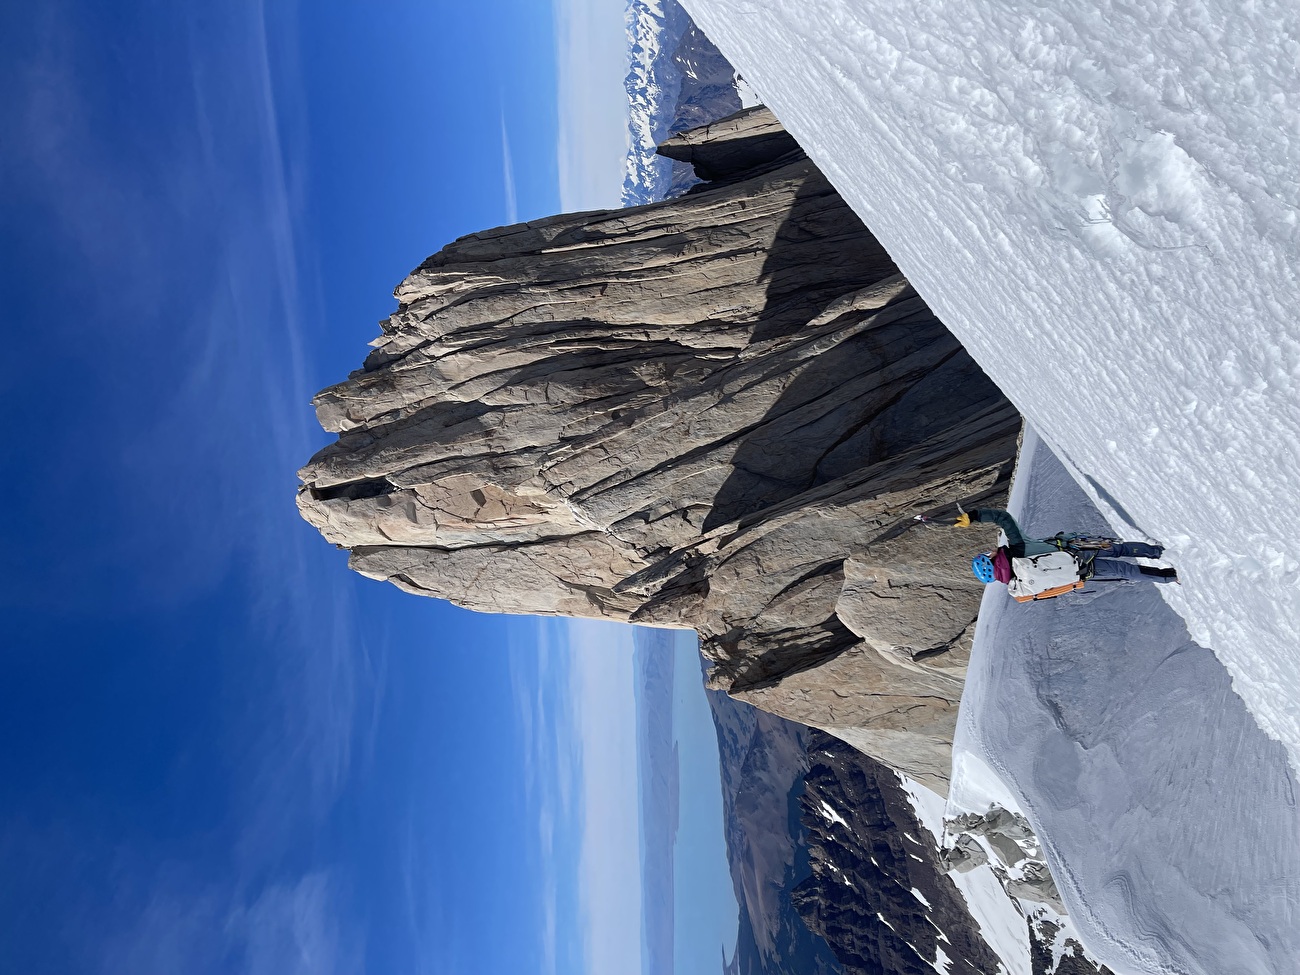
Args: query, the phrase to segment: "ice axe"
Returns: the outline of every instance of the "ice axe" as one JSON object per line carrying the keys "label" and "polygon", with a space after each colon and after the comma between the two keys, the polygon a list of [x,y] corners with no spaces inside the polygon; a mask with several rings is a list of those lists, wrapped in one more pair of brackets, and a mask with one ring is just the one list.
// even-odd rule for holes
{"label": "ice axe", "polygon": [[[928,524],[934,522],[934,519],[924,514],[919,514],[914,516],[914,520],[919,522]],[[959,514],[966,514],[959,502],[955,502]]]}

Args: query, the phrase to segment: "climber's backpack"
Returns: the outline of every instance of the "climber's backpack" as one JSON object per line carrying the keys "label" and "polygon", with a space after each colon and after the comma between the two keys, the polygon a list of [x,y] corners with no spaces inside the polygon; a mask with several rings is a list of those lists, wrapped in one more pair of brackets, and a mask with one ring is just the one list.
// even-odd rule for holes
{"label": "climber's backpack", "polygon": [[1011,560],[1014,577],[1008,584],[1008,592],[1017,602],[1027,602],[1049,598],[1081,588],[1085,585],[1083,569],[1074,555],[1067,551],[1058,551],[1030,557],[1016,557]]}

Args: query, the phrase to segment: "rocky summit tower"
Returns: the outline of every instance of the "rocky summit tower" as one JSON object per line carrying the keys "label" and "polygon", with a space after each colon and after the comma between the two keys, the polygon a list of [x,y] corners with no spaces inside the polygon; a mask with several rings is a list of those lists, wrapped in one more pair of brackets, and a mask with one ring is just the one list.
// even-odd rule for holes
{"label": "rocky summit tower", "polygon": [[1020,417],[903,278],[881,246],[769,112],[757,108],[676,137],[659,151],[692,164],[705,183],[674,200],[622,210],[569,214],[467,236],[424,261],[394,292],[399,303],[360,370],[314,399],[321,425],[340,436],[301,469],[301,513],[331,541],[350,550],[353,569],[407,590],[482,611],[596,617],[697,630],[717,687],[794,720],[821,727],[940,791],[946,790],[953,730],[981,588],[969,573],[969,537],[914,520],[916,515],[1005,502]]}

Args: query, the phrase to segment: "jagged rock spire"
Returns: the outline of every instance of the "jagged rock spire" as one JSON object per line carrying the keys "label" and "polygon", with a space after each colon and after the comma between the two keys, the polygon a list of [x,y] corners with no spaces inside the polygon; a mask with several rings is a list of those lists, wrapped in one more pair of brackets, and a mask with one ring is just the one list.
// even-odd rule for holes
{"label": "jagged rock spire", "polygon": [[901,276],[883,249],[767,110],[758,108],[672,139],[662,151],[691,162],[708,182],[682,198],[630,209],[563,215],[463,237],[422,263],[394,292],[401,306],[385,321],[363,368],[315,398],[320,423],[340,436],[300,471],[299,509],[331,541],[350,549],[353,569],[475,610],[595,617],[697,629],[717,687],[795,720],[819,726],[941,790],[981,586],[969,575],[970,536],[913,521],[914,514],[1004,501],[1020,418]]}

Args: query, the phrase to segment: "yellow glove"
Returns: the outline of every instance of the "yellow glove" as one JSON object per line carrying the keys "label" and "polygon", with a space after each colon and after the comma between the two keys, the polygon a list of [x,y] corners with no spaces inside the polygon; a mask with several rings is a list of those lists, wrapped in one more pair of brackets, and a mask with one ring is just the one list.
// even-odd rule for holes
{"label": "yellow glove", "polygon": [[954,527],[964,528],[970,526],[971,522],[970,515],[963,511],[957,518],[954,523]]}

